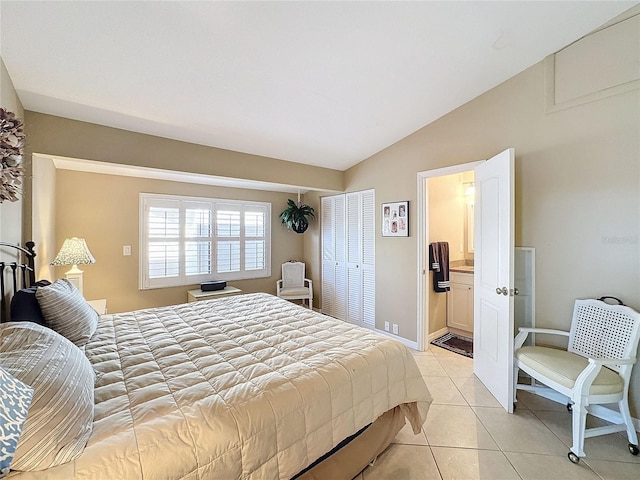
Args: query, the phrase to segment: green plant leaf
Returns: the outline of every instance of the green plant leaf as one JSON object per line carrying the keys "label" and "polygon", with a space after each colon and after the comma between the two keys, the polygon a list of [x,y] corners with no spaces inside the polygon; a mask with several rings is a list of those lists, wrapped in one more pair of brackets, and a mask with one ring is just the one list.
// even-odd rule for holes
{"label": "green plant leaf", "polygon": [[304,224],[308,224],[309,219],[316,219],[315,212],[312,206],[304,204],[299,205],[291,199],[288,199],[286,208],[280,213],[279,217],[283,225],[290,229],[294,229],[295,231],[304,230],[300,228]]}

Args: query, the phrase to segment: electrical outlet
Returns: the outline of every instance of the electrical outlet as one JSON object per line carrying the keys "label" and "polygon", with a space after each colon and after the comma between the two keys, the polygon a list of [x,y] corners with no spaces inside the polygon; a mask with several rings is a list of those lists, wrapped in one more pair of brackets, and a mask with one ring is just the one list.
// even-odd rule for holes
{"label": "electrical outlet", "polygon": [[390,326],[389,322],[384,322],[384,330],[388,332],[390,330]]}
{"label": "electrical outlet", "polygon": [[396,335],[398,335],[398,326],[397,324],[393,324],[393,328],[392,333]]}
{"label": "electrical outlet", "polygon": [[130,256],[131,254],[131,247],[130,245],[126,245],[124,246],[123,247],[123,256]]}

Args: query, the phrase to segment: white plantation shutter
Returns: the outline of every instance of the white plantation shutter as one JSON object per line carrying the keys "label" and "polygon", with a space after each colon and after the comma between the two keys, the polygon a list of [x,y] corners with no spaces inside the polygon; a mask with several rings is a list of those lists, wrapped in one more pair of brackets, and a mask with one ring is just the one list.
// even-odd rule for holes
{"label": "white plantation shutter", "polygon": [[222,274],[224,273],[239,272],[241,268],[241,210],[240,205],[222,204],[216,206],[215,219],[217,244],[216,265],[217,263],[216,273]]}
{"label": "white plantation shutter", "polygon": [[142,289],[181,285],[190,285],[213,279],[226,280],[266,277],[271,276],[270,253],[270,217],[271,205],[263,202],[250,202],[149,194],[140,194],[141,216],[141,267],[140,284]]}
{"label": "white plantation shutter", "polygon": [[185,272],[186,276],[200,275],[207,275],[211,273],[212,260],[211,249],[213,239],[212,216],[209,204],[186,203],[185,208]]}
{"label": "white plantation shutter", "polygon": [[147,215],[147,233],[145,237],[147,241],[147,252],[148,260],[147,267],[148,277],[162,284],[164,279],[179,277],[179,249],[180,241],[179,202],[164,201],[152,206],[148,206]]}
{"label": "white plantation shutter", "polygon": [[245,268],[246,271],[257,271],[265,269],[267,262],[267,243],[266,238],[268,213],[266,207],[257,205],[255,206],[245,206],[244,214],[245,218],[244,222]]}

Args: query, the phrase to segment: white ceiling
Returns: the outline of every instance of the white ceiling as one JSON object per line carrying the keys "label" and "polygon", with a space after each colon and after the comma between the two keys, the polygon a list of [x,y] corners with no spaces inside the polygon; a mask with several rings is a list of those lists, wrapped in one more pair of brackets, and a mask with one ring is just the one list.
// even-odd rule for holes
{"label": "white ceiling", "polygon": [[635,1],[500,2],[134,2],[4,2],[0,3],[1,55],[25,109],[179,140],[309,164],[344,170],[396,142],[567,45],[639,2]]}

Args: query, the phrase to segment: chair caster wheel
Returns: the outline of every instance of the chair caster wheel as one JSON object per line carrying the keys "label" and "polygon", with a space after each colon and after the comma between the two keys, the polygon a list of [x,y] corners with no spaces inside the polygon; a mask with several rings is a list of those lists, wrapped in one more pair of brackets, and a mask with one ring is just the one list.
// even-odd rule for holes
{"label": "chair caster wheel", "polygon": [[571,451],[568,453],[568,457],[571,462],[575,464],[578,464],[580,460],[580,459],[576,454]]}
{"label": "chair caster wheel", "polygon": [[571,414],[573,407],[574,406],[570,403],[567,403],[566,407],[569,413],[570,412]]}
{"label": "chair caster wheel", "polygon": [[633,455],[637,456],[640,452],[640,450],[637,445],[629,444],[628,445],[629,452]]}

